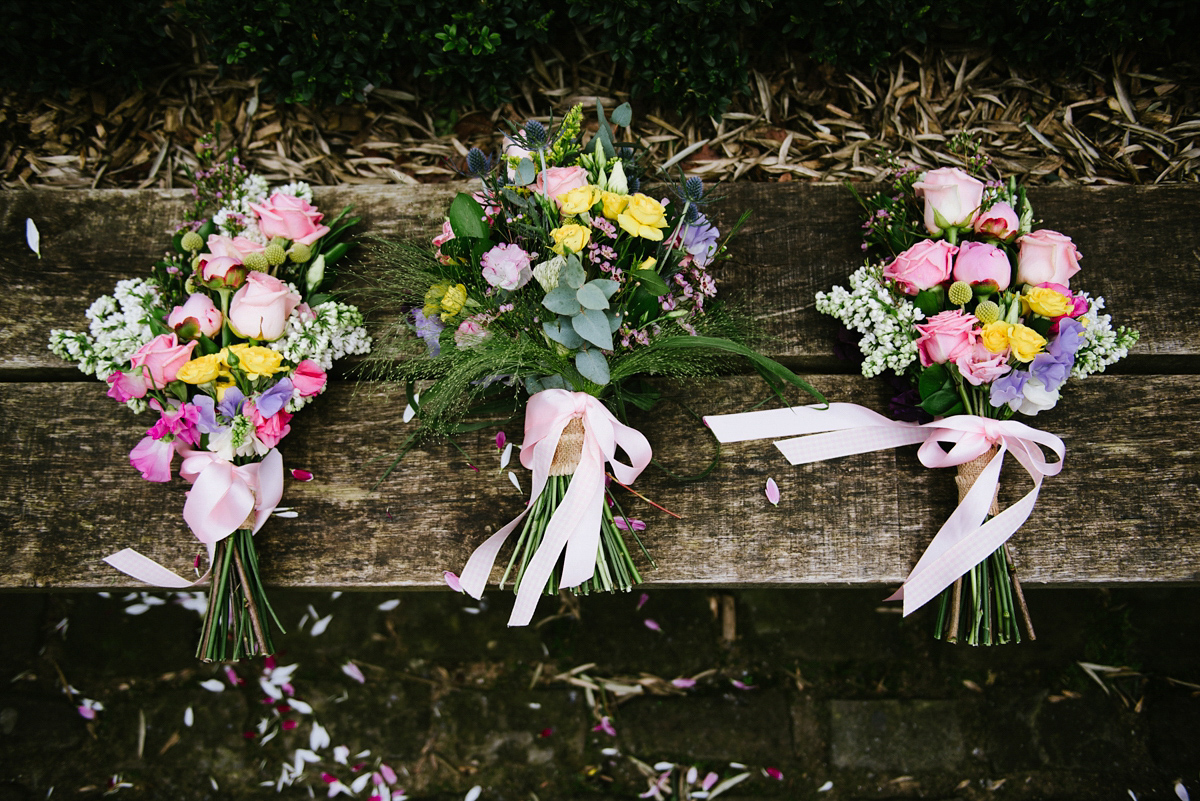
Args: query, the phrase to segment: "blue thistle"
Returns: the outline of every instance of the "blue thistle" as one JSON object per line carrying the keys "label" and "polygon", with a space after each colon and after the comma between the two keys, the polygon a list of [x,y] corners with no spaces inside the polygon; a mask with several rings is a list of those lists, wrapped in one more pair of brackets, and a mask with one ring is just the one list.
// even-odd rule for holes
{"label": "blue thistle", "polygon": [[684,184],[682,194],[684,199],[693,203],[698,203],[703,199],[704,193],[704,188],[702,179],[698,177],[694,176],[687,179]]}
{"label": "blue thistle", "polygon": [[467,171],[474,176],[481,176],[490,171],[491,165],[491,161],[478,147],[472,147],[468,152],[466,158]]}
{"label": "blue thistle", "polygon": [[524,127],[525,138],[529,150],[540,150],[546,147],[548,139],[548,134],[544,125],[533,119],[528,119]]}

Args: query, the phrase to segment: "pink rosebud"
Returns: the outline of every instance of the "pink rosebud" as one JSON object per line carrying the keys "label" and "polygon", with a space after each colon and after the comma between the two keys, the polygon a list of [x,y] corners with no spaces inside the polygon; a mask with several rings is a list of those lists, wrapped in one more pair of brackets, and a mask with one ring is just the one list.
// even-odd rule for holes
{"label": "pink rosebud", "polygon": [[975,232],[982,235],[992,236],[1003,241],[1011,239],[1017,232],[1019,228],[1019,217],[1010,205],[1002,201],[994,203],[988,210],[979,213],[975,220],[973,227]]}
{"label": "pink rosebud", "polygon": [[259,253],[265,251],[265,245],[253,241],[243,236],[239,236],[232,238],[223,235],[211,234],[207,240],[207,248],[210,255],[216,257],[230,257],[243,264],[246,256],[252,253]]}
{"label": "pink rosebud", "polygon": [[[174,307],[167,318],[167,325],[179,334],[191,339],[197,338],[200,334],[213,338],[221,329],[223,320],[222,314],[207,294],[196,293],[189,296],[183,305]],[[181,329],[191,329],[186,333]]]}
{"label": "pink rosebud", "polygon": [[327,374],[317,363],[305,358],[293,370],[290,377],[294,388],[301,397],[310,397],[320,394],[325,388],[327,381]]}
{"label": "pink rosebud", "polygon": [[191,359],[191,355],[196,345],[196,341],[191,341],[184,345],[180,345],[174,332],[156,337],[137,350],[130,359],[132,366],[143,368],[143,375],[147,377],[150,385],[158,389],[165,388],[167,384],[175,380],[179,369]]}
{"label": "pink rosebud", "polygon": [[126,402],[131,399],[145,397],[148,388],[142,370],[138,369],[126,374],[120,371],[115,371],[106,379],[110,386],[107,395],[122,403]]}
{"label": "pink rosebud", "polygon": [[1012,268],[1007,256],[1001,249],[989,244],[977,242],[965,242],[960,246],[953,270],[953,278],[973,285],[992,282],[1000,292],[1007,289],[1011,280]]}
{"label": "pink rosebud", "polygon": [[924,219],[927,230],[935,236],[941,234],[944,227],[959,227],[967,225],[973,221],[982,201],[985,184],[958,168],[941,168],[926,172],[913,186],[917,197],[925,199]]}
{"label": "pink rosebud", "polygon": [[276,277],[260,272],[252,272],[247,276],[245,285],[234,294],[230,305],[229,322],[234,332],[241,337],[263,341],[274,341],[283,335],[288,317],[300,302],[301,297]]}
{"label": "pink rosebud", "polygon": [[514,291],[528,283],[532,277],[530,255],[518,245],[502,243],[484,253],[480,259],[482,270],[482,276],[489,285],[505,290]]}
{"label": "pink rosebud", "polygon": [[954,359],[964,379],[974,386],[989,384],[996,379],[1008,373],[1012,369],[1008,362],[1008,351],[993,355],[981,342],[977,342],[971,347],[965,349]]}
{"label": "pink rosebud", "polygon": [[956,309],[942,312],[929,319],[925,325],[919,324],[914,327],[922,334],[916,341],[921,365],[927,367],[933,364],[942,364],[952,361],[975,344],[977,337],[975,326],[978,321],[974,316]]}
{"label": "pink rosebud", "polygon": [[227,256],[214,256],[207,254],[202,254],[200,258],[200,274],[201,280],[212,286],[235,289],[241,286],[246,279],[248,271],[240,260]]}
{"label": "pink rosebud", "polygon": [[536,191],[554,200],[560,209],[562,205],[559,197],[574,189],[588,186],[588,175],[586,170],[578,165],[569,167],[550,167],[538,174],[534,187]]}
{"label": "pink rosebud", "polygon": [[330,231],[327,226],[319,224],[324,216],[316,208],[303,199],[281,193],[276,191],[268,200],[261,204],[248,204],[258,218],[260,231],[268,238],[280,237],[306,245],[311,245]]}
{"label": "pink rosebud", "polygon": [[922,240],[896,257],[883,271],[883,277],[897,282],[904,294],[915,295],[920,291],[930,289],[951,278],[954,257],[959,248],[943,240]]}
{"label": "pink rosebud", "polygon": [[1079,261],[1081,256],[1070,238],[1060,233],[1046,229],[1041,229],[1022,236],[1017,242],[1020,247],[1018,255],[1017,282],[1035,286],[1047,283],[1053,283],[1068,287],[1070,278],[1080,270]]}

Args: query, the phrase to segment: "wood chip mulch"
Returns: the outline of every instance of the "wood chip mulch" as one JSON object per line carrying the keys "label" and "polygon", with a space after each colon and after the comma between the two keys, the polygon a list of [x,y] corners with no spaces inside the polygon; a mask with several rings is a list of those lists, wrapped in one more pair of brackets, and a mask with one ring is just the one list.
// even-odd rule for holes
{"label": "wood chip mulch", "polygon": [[[1200,181],[1200,87],[1195,66],[1185,63],[1143,69],[1134,55],[1114,56],[1103,71],[1090,70],[1071,78],[1018,71],[988,52],[929,52],[906,51],[873,73],[845,71],[803,60],[784,59],[771,73],[752,72],[752,91],[738,99],[721,118],[684,116],[635,102],[634,132],[658,165],[676,166],[712,181],[860,181],[878,179],[883,168],[876,155],[886,151],[926,168],[954,163],[945,146],[960,131],[974,135],[999,172],[1033,184],[1147,184]],[[316,185],[429,183],[453,180],[471,145],[495,152],[502,119],[557,118],[575,102],[593,105],[598,97],[610,109],[627,98],[614,78],[617,69],[604,53],[587,53],[571,62],[553,51],[543,59],[535,55],[519,101],[496,109],[434,112],[413,93],[395,89],[372,91],[368,103],[316,108],[278,103],[259,91],[259,79],[219,74],[215,65],[198,63],[131,94],[80,88],[67,97],[0,94],[0,180],[5,188],[167,188],[188,186],[187,168],[195,165],[194,144],[219,121],[224,141],[236,140],[244,161],[271,180],[305,180]]]}

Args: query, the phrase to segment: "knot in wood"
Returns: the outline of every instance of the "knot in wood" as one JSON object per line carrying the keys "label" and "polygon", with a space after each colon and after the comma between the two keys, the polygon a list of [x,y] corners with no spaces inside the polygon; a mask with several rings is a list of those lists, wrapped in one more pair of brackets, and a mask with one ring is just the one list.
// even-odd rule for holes
{"label": "knot in wood", "polygon": [[580,461],[584,441],[585,431],[581,418],[572,418],[563,430],[556,449],[549,471],[550,476],[572,475]]}

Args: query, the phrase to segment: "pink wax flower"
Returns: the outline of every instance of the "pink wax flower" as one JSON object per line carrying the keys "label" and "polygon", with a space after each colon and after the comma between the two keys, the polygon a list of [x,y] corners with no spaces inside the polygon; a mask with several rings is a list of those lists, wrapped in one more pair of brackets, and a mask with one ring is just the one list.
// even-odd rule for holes
{"label": "pink wax flower", "polygon": [[222,315],[207,294],[196,293],[189,296],[183,305],[174,307],[167,318],[167,325],[180,335],[189,338],[195,338],[202,334],[212,338],[220,331],[223,321]]}
{"label": "pink wax flower", "polygon": [[1047,283],[1053,283],[1068,287],[1070,278],[1080,270],[1079,261],[1081,256],[1070,238],[1060,233],[1046,229],[1042,229],[1025,235],[1017,240],[1019,247],[1017,277],[1017,282],[1035,286]]}
{"label": "pink wax flower", "polygon": [[264,251],[266,246],[242,236],[232,237],[216,234],[210,234],[207,240],[207,247],[210,254],[215,257],[230,257],[241,263],[245,261],[245,257],[250,254]]}
{"label": "pink wax flower", "polygon": [[927,367],[933,364],[943,364],[955,360],[964,352],[973,347],[978,337],[975,327],[978,321],[974,316],[956,309],[942,312],[929,319],[926,324],[919,324],[914,327],[922,334],[916,341],[921,365]]}
{"label": "pink wax flower", "polygon": [[249,204],[259,219],[259,230],[267,237],[280,237],[309,246],[329,232],[328,226],[319,224],[324,216],[316,208],[303,199],[277,192],[262,204]]}
{"label": "pink wax flower", "polygon": [[958,227],[968,225],[974,220],[982,200],[984,184],[960,168],[941,168],[926,172],[913,186],[917,197],[925,200],[924,220],[927,230],[935,236],[941,234],[944,227]]}
{"label": "pink wax flower", "polygon": [[200,260],[200,276],[202,280],[210,285],[218,285],[224,288],[235,289],[241,286],[246,279],[248,270],[239,259],[229,256],[219,256],[201,255]]}
{"label": "pink wax flower", "polygon": [[526,284],[532,277],[530,255],[516,244],[500,243],[482,255],[480,262],[482,269],[482,276],[491,286],[511,291],[518,289]]}
{"label": "pink wax flower", "polygon": [[978,213],[973,226],[975,233],[992,236],[1003,241],[1007,241],[1013,237],[1019,229],[1019,219],[1011,205],[1002,201],[994,203],[988,210]]}
{"label": "pink wax flower", "polygon": [[586,170],[578,165],[570,167],[551,167],[539,173],[534,185],[536,190],[540,193],[544,192],[546,196],[554,199],[560,209],[562,204],[558,197],[574,189],[588,186],[588,175]]}
{"label": "pink wax flower", "polygon": [[954,360],[964,379],[974,386],[988,384],[1009,372],[1012,368],[1008,363],[1008,351],[993,355],[981,342],[976,342],[969,348],[964,348]]}
{"label": "pink wax flower", "polygon": [[184,345],[180,345],[174,332],[156,337],[137,350],[130,359],[132,366],[143,368],[143,373],[152,387],[160,389],[176,379],[179,369],[191,359],[191,354],[196,345],[196,341],[191,341]]}
{"label": "pink wax flower", "polygon": [[311,360],[304,359],[292,370],[291,379],[294,388],[301,397],[310,397],[320,394],[324,389],[327,382],[327,374],[319,365]]}
{"label": "pink wax flower", "polygon": [[145,397],[147,390],[147,386],[142,370],[136,369],[128,373],[124,373],[120,371],[115,371],[106,379],[111,388],[107,391],[108,396],[113,398],[119,402],[124,403],[131,399]]}
{"label": "pink wax flower", "polygon": [[959,246],[959,251],[954,263],[953,272],[954,279],[974,285],[989,282],[993,283],[1000,292],[1007,289],[1011,280],[1011,266],[1007,256],[1001,249],[989,244],[977,242],[965,242]]}
{"label": "pink wax flower", "polygon": [[247,278],[244,286],[235,293],[230,304],[229,323],[238,336],[264,341],[274,341],[283,335],[288,317],[300,302],[301,298],[278,278],[262,272],[252,272]]}
{"label": "pink wax flower", "polygon": [[242,414],[252,421],[255,427],[255,435],[261,442],[271,448],[275,447],[290,431],[289,423],[293,415],[283,410],[278,411],[273,415],[265,419],[253,401],[247,401],[243,407]]}
{"label": "pink wax flower", "polygon": [[930,289],[949,279],[952,272],[954,255],[958,252],[959,248],[943,240],[922,240],[896,257],[883,271],[883,278],[895,280],[905,294],[916,295],[919,291]]}

